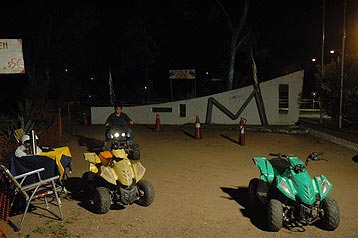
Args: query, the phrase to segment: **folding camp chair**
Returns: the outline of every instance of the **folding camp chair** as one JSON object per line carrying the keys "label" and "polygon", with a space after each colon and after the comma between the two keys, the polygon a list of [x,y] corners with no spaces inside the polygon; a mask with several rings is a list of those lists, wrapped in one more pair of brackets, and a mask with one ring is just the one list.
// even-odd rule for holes
{"label": "folding camp chair", "polygon": [[[62,193],[67,194],[67,190],[64,185],[61,179],[61,175],[56,161],[46,156],[36,155],[30,155],[23,158],[17,158],[13,153],[10,157],[10,171],[13,176],[17,176],[37,169],[43,168],[45,169],[41,174],[42,178],[49,178],[54,176],[59,175],[59,179],[55,182],[57,187],[62,189],[58,190],[60,196]],[[32,183],[38,179],[34,176],[29,176],[26,180],[23,185],[25,185],[28,183]]]}
{"label": "folding camp chair", "polygon": [[[61,201],[56,190],[55,181],[59,179],[59,175],[44,179],[42,178],[40,173],[44,171],[44,168],[37,169],[26,173],[15,176],[13,176],[9,170],[4,166],[0,164],[0,170],[1,186],[2,188],[6,187],[8,191],[9,196],[11,196],[10,212],[13,207],[16,195],[22,195],[26,202],[26,206],[24,211],[19,225],[17,227],[13,222],[9,222],[14,228],[17,231],[21,229],[24,223],[25,217],[29,209],[30,204],[36,199],[40,199],[43,198],[46,206],[45,209],[58,219],[63,221],[64,217],[62,211]],[[49,204],[53,204],[58,207],[59,212],[57,213],[53,212],[50,208]],[[31,180],[31,183],[24,183],[29,177],[35,177],[36,181]],[[4,209],[3,207],[0,209]]]}

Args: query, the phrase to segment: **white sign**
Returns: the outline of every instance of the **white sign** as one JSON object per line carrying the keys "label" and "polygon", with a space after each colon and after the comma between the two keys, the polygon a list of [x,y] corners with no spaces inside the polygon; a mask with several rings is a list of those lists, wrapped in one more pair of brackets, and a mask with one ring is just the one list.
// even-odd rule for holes
{"label": "white sign", "polygon": [[176,70],[169,70],[169,78],[172,79],[195,79],[195,69],[180,69]]}
{"label": "white sign", "polygon": [[22,48],[22,40],[20,39],[0,39],[0,74],[23,74],[26,72],[25,71]]}

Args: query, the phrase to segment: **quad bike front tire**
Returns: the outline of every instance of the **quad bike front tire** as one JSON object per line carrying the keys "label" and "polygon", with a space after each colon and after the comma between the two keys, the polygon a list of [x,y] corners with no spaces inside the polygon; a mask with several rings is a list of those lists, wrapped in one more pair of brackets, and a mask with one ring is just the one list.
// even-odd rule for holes
{"label": "quad bike front tire", "polygon": [[102,184],[103,184],[99,178],[95,173],[89,171],[84,173],[83,173],[82,177],[83,187],[83,191],[86,197],[90,199],[90,200],[94,200],[94,195],[96,192],[96,188],[102,186]]}
{"label": "quad bike front tire", "polygon": [[139,199],[135,202],[139,205],[143,206],[147,206],[151,205],[154,200],[155,194],[154,188],[150,182],[145,180],[140,180],[137,184],[137,186],[139,194]]}
{"label": "quad bike front tire", "polygon": [[97,187],[95,192],[94,201],[94,205],[97,212],[97,213],[102,214],[109,212],[112,202],[111,195],[109,189],[105,187]]}
{"label": "quad bike front tire", "polygon": [[257,195],[257,188],[260,180],[258,178],[254,178],[250,180],[248,188],[248,192],[249,204],[251,207],[256,207],[259,203],[259,199]]}
{"label": "quad bike front tire", "polygon": [[340,222],[340,214],[339,207],[337,203],[334,198],[328,197],[322,201],[322,207],[324,214],[320,222],[321,227],[326,230],[331,231],[335,230],[338,226]]}
{"label": "quad bike front tire", "polygon": [[139,160],[140,158],[140,151],[139,144],[134,144],[133,147],[133,160]]}
{"label": "quad bike front tire", "polygon": [[275,199],[271,199],[267,204],[267,227],[269,231],[277,232],[278,231],[282,228],[283,222],[283,206],[281,202],[279,200]]}

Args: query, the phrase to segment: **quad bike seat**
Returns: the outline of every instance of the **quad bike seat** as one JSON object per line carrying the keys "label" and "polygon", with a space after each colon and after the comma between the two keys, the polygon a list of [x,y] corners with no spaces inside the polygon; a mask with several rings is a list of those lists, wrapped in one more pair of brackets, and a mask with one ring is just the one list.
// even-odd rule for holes
{"label": "quad bike seat", "polygon": [[271,159],[269,161],[274,168],[280,173],[278,174],[282,174],[288,167],[289,169],[290,164],[287,160],[283,159],[275,158]]}

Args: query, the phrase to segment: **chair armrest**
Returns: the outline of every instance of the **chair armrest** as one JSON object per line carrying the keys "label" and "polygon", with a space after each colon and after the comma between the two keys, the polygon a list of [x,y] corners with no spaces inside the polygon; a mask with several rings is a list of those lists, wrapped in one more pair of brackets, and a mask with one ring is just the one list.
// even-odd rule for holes
{"label": "chair armrest", "polygon": [[13,178],[17,179],[22,178],[26,176],[41,172],[45,170],[44,168],[40,168],[40,169],[35,170],[22,174],[18,175]]}
{"label": "chair armrest", "polygon": [[34,188],[48,183],[54,180],[55,180],[59,179],[59,175],[43,180],[39,181],[39,182],[23,186],[24,187],[21,187],[22,190],[26,191],[26,190]]}

